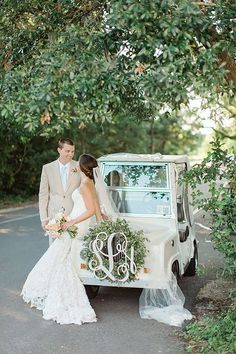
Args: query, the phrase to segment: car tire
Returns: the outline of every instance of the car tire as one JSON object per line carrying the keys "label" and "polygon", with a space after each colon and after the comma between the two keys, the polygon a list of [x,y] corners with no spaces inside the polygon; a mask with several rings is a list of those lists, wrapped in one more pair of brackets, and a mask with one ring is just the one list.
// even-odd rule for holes
{"label": "car tire", "polygon": [[194,255],[191,259],[184,273],[184,276],[194,276],[196,273],[196,271],[198,263],[198,252],[197,245],[195,242],[194,247]]}
{"label": "car tire", "polygon": [[85,288],[88,298],[91,299],[95,298],[97,295],[99,290],[99,286],[91,285],[85,285]]}
{"label": "car tire", "polygon": [[179,270],[179,266],[178,261],[175,261],[172,265],[172,272],[174,275],[177,281],[179,280],[180,276]]}

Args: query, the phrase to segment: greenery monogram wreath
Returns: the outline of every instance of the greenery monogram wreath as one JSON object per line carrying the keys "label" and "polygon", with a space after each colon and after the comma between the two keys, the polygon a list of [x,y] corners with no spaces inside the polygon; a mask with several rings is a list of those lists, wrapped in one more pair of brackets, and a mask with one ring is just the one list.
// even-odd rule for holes
{"label": "greenery monogram wreath", "polygon": [[[88,234],[85,235],[84,240],[84,246],[81,255],[88,265],[92,264],[95,268],[101,262],[106,269],[109,269],[109,261],[107,243],[107,239],[109,235],[116,234],[115,244],[112,245],[114,253],[115,254],[119,253],[117,244],[120,244],[121,248],[124,243],[124,234],[127,241],[125,254],[121,252],[118,256],[113,256],[113,267],[111,273],[112,277],[106,277],[106,272],[102,269],[96,270],[96,277],[99,279],[103,279],[107,278],[110,282],[121,282],[125,272],[124,264],[129,256],[133,251],[133,260],[135,264],[135,272],[129,272],[128,278],[124,281],[129,282],[137,280],[137,274],[144,266],[145,258],[148,252],[145,243],[146,239],[142,230],[138,231],[131,230],[126,220],[122,219],[118,219],[114,221],[107,220],[102,222],[89,230]],[[102,243],[102,252],[99,254],[100,262],[97,256],[93,251],[91,244],[98,238],[99,237],[100,247]],[[94,271],[89,266],[89,270]]]}

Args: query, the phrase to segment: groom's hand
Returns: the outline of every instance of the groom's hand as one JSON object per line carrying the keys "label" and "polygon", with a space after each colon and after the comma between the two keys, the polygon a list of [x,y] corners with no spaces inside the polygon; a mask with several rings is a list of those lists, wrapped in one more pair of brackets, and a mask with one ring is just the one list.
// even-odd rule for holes
{"label": "groom's hand", "polygon": [[49,221],[47,220],[43,221],[41,224],[42,228],[46,233],[46,228],[45,228]]}

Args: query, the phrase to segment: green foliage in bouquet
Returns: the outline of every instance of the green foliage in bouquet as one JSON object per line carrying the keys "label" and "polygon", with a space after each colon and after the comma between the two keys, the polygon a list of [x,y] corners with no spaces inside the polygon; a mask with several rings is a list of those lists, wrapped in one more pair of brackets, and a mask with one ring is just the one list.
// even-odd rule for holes
{"label": "green foliage in bouquet", "polygon": [[[137,231],[131,230],[126,220],[122,219],[117,219],[116,221],[112,221],[108,220],[102,222],[89,230],[88,234],[84,238],[84,248],[81,254],[82,258],[90,265],[92,261],[93,266],[98,265],[98,261],[96,255],[92,252],[91,245],[92,241],[94,241],[99,233],[104,233],[98,238],[104,242],[103,251],[104,254],[107,254],[107,244],[106,240],[111,234],[116,233],[116,242],[123,242],[124,240],[123,233],[127,239],[127,246],[126,253],[130,258],[131,248],[133,245],[134,251],[134,262],[136,266],[136,271],[134,275],[129,271],[129,276],[126,282],[129,282],[137,280],[137,275],[144,266],[145,258],[148,252],[145,243],[147,241],[142,230]],[[124,263],[125,259],[125,255],[119,255],[114,257],[114,266],[112,274],[118,281],[124,277],[124,273],[117,270]],[[104,266],[109,270],[109,261],[107,256],[100,254]],[[106,274],[101,270],[97,270],[96,274],[98,278],[103,278]],[[114,282],[108,277],[107,279],[112,282]]]}

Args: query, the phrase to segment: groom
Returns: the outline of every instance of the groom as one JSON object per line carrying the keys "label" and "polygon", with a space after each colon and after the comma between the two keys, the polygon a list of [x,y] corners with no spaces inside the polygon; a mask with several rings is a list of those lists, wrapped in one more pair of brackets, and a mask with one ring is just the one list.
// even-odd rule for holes
{"label": "groom", "polygon": [[[42,171],[39,192],[39,210],[42,227],[44,231],[49,219],[54,216],[57,212],[63,208],[65,209],[65,214],[68,215],[71,211],[73,206],[72,193],[80,184],[80,176],[76,170],[78,163],[72,159],[74,154],[75,148],[73,141],[67,138],[59,139],[58,146],[59,159],[43,166]],[[49,237],[49,246],[50,246],[53,238]]]}

